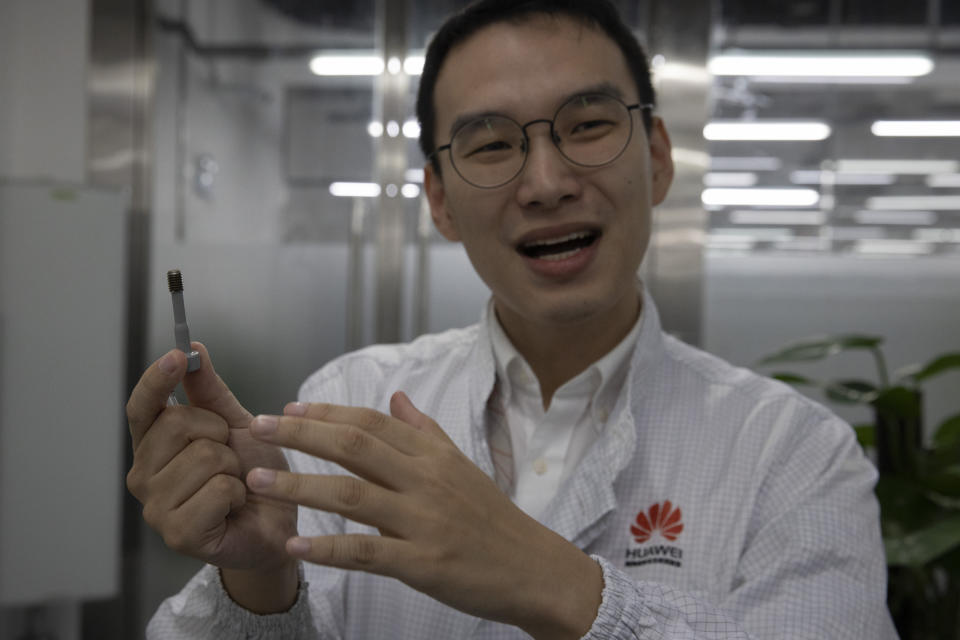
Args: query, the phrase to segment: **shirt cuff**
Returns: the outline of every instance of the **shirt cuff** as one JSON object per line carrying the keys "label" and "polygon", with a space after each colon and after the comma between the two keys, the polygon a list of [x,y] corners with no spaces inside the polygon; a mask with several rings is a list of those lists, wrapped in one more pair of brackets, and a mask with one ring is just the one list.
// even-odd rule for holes
{"label": "shirt cuff", "polygon": [[219,569],[209,565],[202,571],[210,571],[210,580],[216,583],[214,609],[218,630],[225,635],[221,636],[252,639],[267,638],[288,638],[297,640],[318,637],[313,628],[309,605],[308,591],[309,583],[305,581],[302,565],[298,565],[298,590],[296,602],[285,612],[261,615],[252,612],[242,607],[231,599],[222,582]]}
{"label": "shirt cuff", "polygon": [[590,555],[600,566],[602,570],[604,585],[597,617],[589,631],[581,640],[608,640],[618,638],[642,639],[648,637],[644,631],[654,626],[653,617],[639,601],[635,586],[622,572],[616,570],[604,557],[597,555]]}

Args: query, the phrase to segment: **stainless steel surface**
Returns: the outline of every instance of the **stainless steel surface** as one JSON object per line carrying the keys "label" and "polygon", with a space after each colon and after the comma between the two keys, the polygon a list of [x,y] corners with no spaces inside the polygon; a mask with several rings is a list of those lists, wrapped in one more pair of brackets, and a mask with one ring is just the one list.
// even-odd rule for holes
{"label": "stainless steel surface", "polygon": [[701,133],[710,113],[711,82],[705,68],[709,53],[712,4],[710,0],[680,0],[668,3],[657,2],[651,3],[647,25],[647,51],[654,65],[655,88],[658,93],[657,115],[664,119],[674,149],[675,174],[668,198],[655,210],[653,234],[643,273],[645,282],[656,300],[666,330],[691,344],[700,344],[703,269],[702,254],[706,220],[700,198],[705,167],[706,144]]}
{"label": "stainless steel surface", "polygon": [[348,350],[354,350],[359,348],[363,345],[365,287],[364,272],[364,232],[368,206],[368,199],[357,197],[352,199],[352,205],[350,221],[349,259],[347,293],[347,311],[346,324],[347,330],[346,343]]}
{"label": "stainless steel surface", "polygon": [[[376,342],[396,342],[401,339],[403,282],[404,214],[404,201],[399,190],[404,185],[406,164],[406,144],[404,135],[389,125],[402,126],[408,112],[409,77],[402,69],[396,72],[387,71],[378,76],[375,103],[387,131],[379,137],[375,155],[374,177],[381,189],[375,214],[377,229],[376,240],[377,262],[376,333]],[[379,0],[377,4],[377,29],[380,49],[385,61],[403,61],[407,54],[407,0]]]}
{"label": "stainless steel surface", "polygon": [[[125,290],[126,308],[126,390],[132,389],[146,361],[148,292],[147,277],[151,252],[150,232],[152,193],[151,175],[153,151],[150,122],[155,80],[150,26],[154,4],[149,0],[90,0],[90,45],[88,75],[87,146],[87,181],[94,186],[121,188],[129,194],[129,208],[127,213]],[[121,593],[118,600],[86,605],[84,613],[85,624],[98,629],[102,637],[138,637],[141,633],[139,594],[141,583],[140,558],[142,524],[138,507],[123,487],[118,486],[123,506],[122,525]],[[129,446],[123,446],[124,468],[129,468],[131,454]],[[126,442],[126,435],[118,420],[119,436]]]}

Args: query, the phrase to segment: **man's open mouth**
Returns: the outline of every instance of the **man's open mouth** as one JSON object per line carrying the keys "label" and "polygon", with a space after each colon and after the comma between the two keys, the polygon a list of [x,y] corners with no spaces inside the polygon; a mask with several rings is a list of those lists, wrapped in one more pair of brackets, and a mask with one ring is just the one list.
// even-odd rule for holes
{"label": "man's open mouth", "polygon": [[522,244],[518,247],[518,251],[530,258],[550,260],[563,260],[575,254],[579,251],[593,244],[600,236],[600,231],[579,231],[555,238],[534,241]]}

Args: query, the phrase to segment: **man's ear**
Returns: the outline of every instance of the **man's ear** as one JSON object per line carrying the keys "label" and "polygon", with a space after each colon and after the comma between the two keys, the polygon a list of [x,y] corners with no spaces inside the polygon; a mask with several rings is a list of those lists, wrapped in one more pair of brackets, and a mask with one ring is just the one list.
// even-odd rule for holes
{"label": "man's ear", "polygon": [[432,162],[428,161],[424,171],[424,187],[431,211],[431,216],[438,231],[446,239],[453,242],[460,242],[460,237],[449,211],[443,182],[441,177],[435,169]]}
{"label": "man's ear", "polygon": [[651,197],[653,205],[659,205],[665,198],[672,183],[674,172],[674,167],[672,159],[672,147],[669,136],[663,121],[661,117],[654,117],[650,135],[650,147],[652,182],[652,188]]}

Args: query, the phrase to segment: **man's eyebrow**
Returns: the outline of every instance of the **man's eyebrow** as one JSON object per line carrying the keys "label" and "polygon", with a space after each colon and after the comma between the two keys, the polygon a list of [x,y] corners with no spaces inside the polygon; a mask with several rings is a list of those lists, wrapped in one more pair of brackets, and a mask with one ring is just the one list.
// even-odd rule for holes
{"label": "man's eyebrow", "polygon": [[[617,86],[609,82],[602,82],[580,88],[563,96],[558,102],[558,106],[567,102],[579,96],[590,94],[602,94],[607,95],[623,100],[623,91]],[[451,140],[453,136],[462,126],[479,119],[494,116],[506,116],[503,112],[492,110],[467,112],[459,115],[452,123],[449,129],[448,136]]]}

